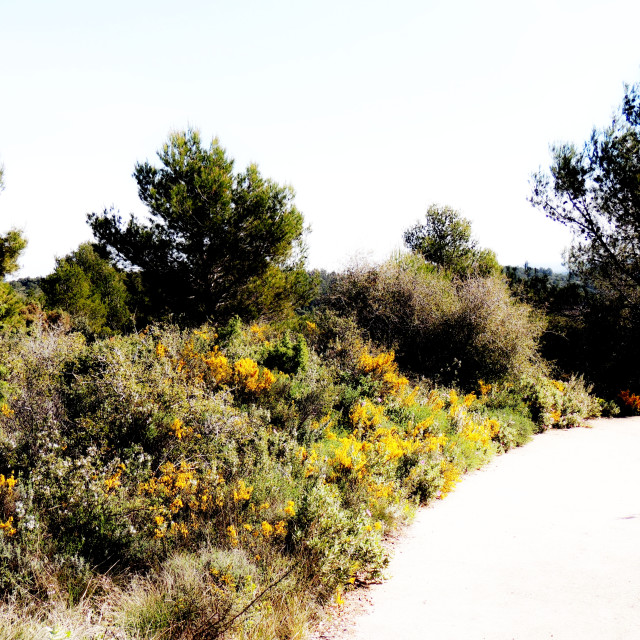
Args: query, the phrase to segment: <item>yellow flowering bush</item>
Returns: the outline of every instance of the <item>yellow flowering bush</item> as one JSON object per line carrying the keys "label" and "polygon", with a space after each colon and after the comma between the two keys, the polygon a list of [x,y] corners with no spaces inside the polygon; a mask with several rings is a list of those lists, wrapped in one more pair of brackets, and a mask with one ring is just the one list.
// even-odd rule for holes
{"label": "yellow flowering bush", "polygon": [[395,360],[395,355],[393,351],[386,353],[384,352],[374,357],[366,350],[361,353],[358,363],[358,368],[362,373],[370,375],[372,379],[380,383],[380,393],[383,397],[390,395],[397,395],[403,391],[409,383],[408,379],[398,374],[398,366]]}
{"label": "yellow flowering bush", "polygon": [[257,363],[249,358],[243,358],[235,363],[233,367],[234,375],[234,380],[236,384],[246,391],[255,394],[259,394],[269,389],[275,381],[275,376],[268,369],[259,367]]}
{"label": "yellow flowering bush", "polygon": [[[292,589],[301,600],[327,602],[359,582],[379,575],[387,562],[381,537],[410,516],[415,506],[451,492],[464,472],[485,462],[493,454],[521,442],[523,416],[498,404],[507,394],[505,382],[481,383],[475,394],[410,380],[401,374],[392,350],[377,351],[347,324],[341,334],[325,319],[312,326],[304,319],[285,327],[269,323],[189,330],[151,326],[139,334],[88,343],[64,334],[15,337],[10,346],[0,341],[0,354],[7,369],[7,391],[0,406],[0,534],[9,569],[0,572],[0,590],[7,594],[32,593],[43,601],[49,597],[40,574],[63,595],[68,583],[70,600],[81,596],[113,558],[117,580],[127,587],[141,582],[159,589],[156,599],[146,601],[129,628],[167,635],[161,614],[169,617],[172,633],[184,633],[188,614],[201,621],[215,615],[227,622],[269,585],[274,585],[242,615],[244,630],[272,615],[288,616]],[[548,382],[533,400],[549,420],[564,425],[577,410],[570,399],[578,397],[577,386],[565,381]],[[523,383],[513,382],[509,393],[522,396]],[[224,631],[232,640],[236,628]]]}

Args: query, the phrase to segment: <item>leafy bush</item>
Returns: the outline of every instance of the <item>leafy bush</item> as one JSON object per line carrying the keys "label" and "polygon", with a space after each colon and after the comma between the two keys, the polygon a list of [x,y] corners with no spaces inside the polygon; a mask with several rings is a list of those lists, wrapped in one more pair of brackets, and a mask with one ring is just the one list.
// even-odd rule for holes
{"label": "leafy bush", "polygon": [[507,375],[518,375],[540,365],[537,349],[537,341],[543,328],[541,320],[533,314],[530,308],[513,300],[504,281],[498,277],[471,277],[461,282],[448,273],[429,265],[420,257],[413,255],[392,260],[379,267],[355,267],[336,281],[326,299],[328,307],[344,315],[351,316],[370,338],[395,349],[400,365],[418,374],[443,383],[456,383],[468,387],[480,379],[495,381]]}

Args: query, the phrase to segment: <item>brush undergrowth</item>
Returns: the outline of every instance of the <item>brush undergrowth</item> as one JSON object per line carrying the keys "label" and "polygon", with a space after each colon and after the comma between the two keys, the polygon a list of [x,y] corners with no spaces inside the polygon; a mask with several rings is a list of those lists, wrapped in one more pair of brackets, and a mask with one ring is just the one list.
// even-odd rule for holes
{"label": "brush undergrowth", "polygon": [[572,426],[598,409],[580,381],[523,378],[492,385],[479,382],[475,391],[435,388],[401,375],[392,352],[376,351],[348,321],[328,331],[310,321],[299,320],[286,327],[266,324],[247,326],[235,321],[217,331],[209,325],[190,332],[156,325],[138,334],[88,342],[78,334],[34,327],[29,333],[1,337],[0,483],[0,640],[35,638],[205,639],[222,637],[249,640],[303,637],[319,606],[339,598],[344,589],[379,576],[388,562],[381,543],[384,534],[409,518],[416,504],[445,496],[467,470],[483,465],[492,455],[523,443],[536,431],[549,426]]}

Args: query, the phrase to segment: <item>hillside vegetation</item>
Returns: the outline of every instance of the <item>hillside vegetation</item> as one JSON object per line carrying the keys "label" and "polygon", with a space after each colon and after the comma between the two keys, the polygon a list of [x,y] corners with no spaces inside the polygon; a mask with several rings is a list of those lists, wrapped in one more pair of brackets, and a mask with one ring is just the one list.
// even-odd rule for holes
{"label": "hillside vegetation", "polygon": [[393,354],[370,343],[353,321],[328,312],[282,324],[232,322],[218,329],[208,324],[192,331],[157,324],[133,334],[89,341],[77,332],[39,326],[26,333],[4,333],[0,346],[4,365],[0,424],[0,586],[5,599],[0,611],[0,638],[36,637],[47,625],[83,638],[294,638],[307,628],[318,604],[339,601],[345,588],[380,575],[387,561],[381,542],[385,533],[410,517],[416,505],[447,495],[463,473],[486,462],[492,455],[525,442],[532,433],[551,426],[572,426],[597,409],[580,380],[557,381],[530,373],[492,383],[479,380],[468,394],[402,375]]}

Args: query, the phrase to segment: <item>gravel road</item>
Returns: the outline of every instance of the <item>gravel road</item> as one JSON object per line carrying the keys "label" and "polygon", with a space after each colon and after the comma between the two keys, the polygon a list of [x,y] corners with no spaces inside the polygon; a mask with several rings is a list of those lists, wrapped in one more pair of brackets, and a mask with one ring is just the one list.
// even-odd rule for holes
{"label": "gravel road", "polygon": [[386,582],[352,593],[344,611],[315,635],[315,640],[542,640],[634,640],[640,638],[640,418],[593,420],[590,428],[550,431],[535,437],[531,443],[499,457],[483,469],[464,478],[452,495],[421,511],[396,546]]}

